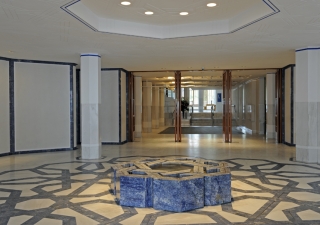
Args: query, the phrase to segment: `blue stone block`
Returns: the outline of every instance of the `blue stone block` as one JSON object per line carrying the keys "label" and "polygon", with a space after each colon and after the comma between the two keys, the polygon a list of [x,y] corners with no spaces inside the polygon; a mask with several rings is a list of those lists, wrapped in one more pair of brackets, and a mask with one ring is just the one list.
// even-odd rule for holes
{"label": "blue stone block", "polygon": [[204,207],[204,180],[201,176],[201,178],[193,178],[171,179],[154,179],[153,184],[153,205],[154,209],[161,210],[176,212],[182,212],[196,209]]}
{"label": "blue stone block", "polygon": [[152,178],[145,177],[131,176],[121,176],[120,179],[120,206],[139,207],[152,207]]}
{"label": "blue stone block", "polygon": [[146,206],[144,207],[153,207],[153,178],[149,177],[150,178],[146,178]]}
{"label": "blue stone block", "polygon": [[205,187],[204,193],[205,199],[205,206],[211,206],[220,204],[229,203],[231,202],[231,175],[232,174],[229,173],[225,174],[218,174],[210,176],[206,176],[204,177]]}

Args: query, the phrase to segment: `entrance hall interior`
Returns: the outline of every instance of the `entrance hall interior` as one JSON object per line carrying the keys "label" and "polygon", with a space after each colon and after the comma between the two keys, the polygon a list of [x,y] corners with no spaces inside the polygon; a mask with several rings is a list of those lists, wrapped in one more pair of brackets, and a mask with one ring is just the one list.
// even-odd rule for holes
{"label": "entrance hall interior", "polygon": [[[254,225],[320,224],[320,42],[320,1],[284,0],[173,0],[23,0],[0,0],[0,224],[47,225],[172,225],[183,224]],[[208,206],[181,213],[175,213],[151,208],[129,207],[121,205],[114,191],[114,166],[123,163],[131,166],[132,161],[153,159],[166,160],[179,157],[192,160],[210,160],[229,166],[231,177],[231,202],[220,205]]]}
{"label": "entrance hall interior", "polygon": [[[182,72],[181,83],[181,104],[186,101],[187,107],[181,109],[182,124],[182,133],[198,134],[213,133],[222,134],[224,104],[223,85],[223,71],[193,71],[192,70]],[[275,88],[269,85],[269,90],[266,89],[266,80],[267,74],[274,80],[276,76],[277,70],[263,69],[261,70],[238,70],[232,72],[231,101],[232,125],[234,132],[239,133],[258,134],[266,136],[266,104],[267,92],[276,92]],[[175,113],[177,100],[175,86],[175,76],[168,76],[169,72],[145,72],[141,73],[134,73],[135,79],[138,83],[142,80],[142,96],[140,95],[140,91],[135,89],[134,101],[138,97],[142,97],[142,104],[147,110],[142,112],[142,124],[140,118],[135,121],[135,125],[138,129],[135,135],[135,140],[141,137],[140,127],[142,127],[142,133],[152,132],[152,129],[158,129],[164,125],[170,127],[159,133],[173,133],[174,129]],[[275,117],[275,112],[269,111],[270,117]],[[147,108],[147,100],[150,100],[151,107]],[[150,112],[149,124],[146,115]],[[141,88],[139,85],[134,85],[137,89]],[[273,133],[277,132],[274,127]],[[152,87],[149,90],[148,85]],[[136,118],[141,115],[135,115]],[[148,123],[151,127],[147,127]],[[271,125],[271,120],[268,124]]]}

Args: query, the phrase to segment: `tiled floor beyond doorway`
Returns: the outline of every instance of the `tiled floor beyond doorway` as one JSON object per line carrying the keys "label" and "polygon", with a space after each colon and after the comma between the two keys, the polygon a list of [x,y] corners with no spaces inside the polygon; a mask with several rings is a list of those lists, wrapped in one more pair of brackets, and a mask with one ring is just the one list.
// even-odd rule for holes
{"label": "tiled floor beyond doorway", "polygon": [[[256,224],[320,224],[320,166],[292,162],[288,159],[295,156],[295,148],[276,144],[272,141],[267,141],[261,136],[235,135],[233,144],[226,144],[222,142],[222,135],[203,134],[199,135],[184,135],[182,143],[175,143],[172,135],[163,135],[157,134],[165,128],[156,130],[150,134],[144,134],[142,139],[120,146],[103,146],[103,153],[104,159],[89,161],[85,160],[80,161],[75,158],[80,155],[80,150],[70,152],[35,154],[11,156],[0,158],[0,224],[47,224],[82,224],[86,225],[95,224],[121,224],[125,225],[152,224],[239,224],[245,225]],[[174,213],[145,209],[122,207],[117,204],[110,190],[111,180],[111,165],[120,161],[126,161],[138,156],[160,156],[164,157],[171,155],[188,156],[227,161],[231,167],[232,177],[233,202],[222,206],[214,206],[184,213]]]}

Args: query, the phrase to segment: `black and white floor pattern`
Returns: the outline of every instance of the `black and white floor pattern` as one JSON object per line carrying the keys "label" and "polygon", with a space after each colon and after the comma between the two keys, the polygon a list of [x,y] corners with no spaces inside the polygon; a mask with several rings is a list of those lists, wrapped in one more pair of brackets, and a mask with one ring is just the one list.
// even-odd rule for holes
{"label": "black and white floor pattern", "polygon": [[232,172],[232,190],[233,202],[220,206],[214,206],[184,213],[173,213],[151,209],[132,208],[119,206],[110,189],[111,181],[111,165],[121,161],[131,161],[134,157],[116,158],[94,162],[77,161],[53,164],[47,164],[27,170],[17,170],[0,172],[0,224],[7,224],[14,225],[23,224],[52,225],[50,224],[73,225],[120,224],[124,225],[171,224],[236,224],[247,225],[256,224],[263,225],[268,224],[272,225],[289,224],[320,224],[320,166],[295,163],[281,163],[260,159],[253,160],[249,159],[228,159],[223,161],[228,162]]}

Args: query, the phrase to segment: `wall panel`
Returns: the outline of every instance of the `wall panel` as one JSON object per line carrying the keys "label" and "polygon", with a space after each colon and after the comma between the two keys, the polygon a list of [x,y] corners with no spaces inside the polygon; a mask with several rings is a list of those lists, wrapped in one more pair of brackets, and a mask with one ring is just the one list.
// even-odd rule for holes
{"label": "wall panel", "polygon": [[30,63],[16,62],[14,75],[15,83],[15,139],[16,151],[37,150],[70,148],[70,65],[61,65]]}
{"label": "wall panel", "polygon": [[77,101],[76,90],[77,92],[76,85],[77,83],[76,68],[77,67],[73,66],[73,111],[74,127],[74,147],[76,147],[78,142],[77,137],[78,135],[76,134],[80,131],[77,130]]}
{"label": "wall panel", "polygon": [[127,120],[126,112],[127,110],[126,93],[127,87],[126,89],[127,84],[126,79],[126,73],[122,71],[121,72],[121,142],[127,141]]}
{"label": "wall panel", "polygon": [[10,120],[9,93],[9,62],[0,60],[0,113],[0,154],[7,153],[11,152],[10,151]]}
{"label": "wall panel", "polygon": [[101,138],[103,143],[119,143],[119,84],[119,70],[112,70],[108,71],[101,71],[101,98],[100,121],[100,126]]}

